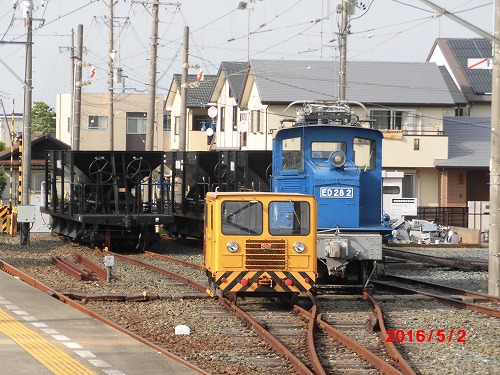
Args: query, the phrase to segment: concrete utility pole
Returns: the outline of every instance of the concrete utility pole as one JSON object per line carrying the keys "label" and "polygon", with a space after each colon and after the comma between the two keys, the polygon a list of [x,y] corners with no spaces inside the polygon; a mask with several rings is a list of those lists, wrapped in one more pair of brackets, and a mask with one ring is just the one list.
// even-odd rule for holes
{"label": "concrete utility pole", "polygon": [[500,41],[500,0],[495,0],[494,35],[496,39],[493,43],[493,59],[492,82],[491,147],[490,172],[490,216],[489,239],[489,269],[488,294],[499,297],[500,295],[500,191],[499,187],[500,183]]}
{"label": "concrete utility pole", "polygon": [[76,71],[74,81],[73,79],[72,85],[74,88],[74,97],[73,99],[74,103],[73,105],[74,111],[72,115],[73,119],[73,130],[72,149],[78,152],[80,144],[81,115],[81,101],[82,79],[83,46],[83,25],[78,25],[77,38],[77,45],[76,56],[73,60],[73,65]]}
{"label": "concrete utility pole", "polygon": [[185,26],[184,30],[183,51],[183,60],[181,82],[181,102],[179,138],[179,151],[186,151],[186,144],[187,122],[187,82],[189,63],[188,64],[189,41],[189,27]]}
{"label": "concrete utility pole", "polygon": [[114,15],[114,0],[109,0],[109,54],[108,63],[109,67],[108,78],[108,88],[109,92],[108,99],[108,127],[110,136],[109,139],[109,148],[112,152],[114,149],[114,80],[114,38],[113,29],[114,23],[113,19]]}
{"label": "concrete utility pole", "polygon": [[346,65],[347,43],[348,27],[347,23],[348,19],[348,7],[351,6],[351,0],[343,0],[341,4],[337,8],[337,13],[341,13],[342,20],[341,24],[341,28],[339,31],[339,51],[340,55],[339,76],[339,87],[338,98],[340,101],[344,101],[346,96]]}
{"label": "concrete utility pole", "polygon": [[[75,113],[75,107],[74,103],[75,97],[75,66],[76,68],[75,61],[76,56],[75,53],[75,40],[74,29],[71,29],[70,42],[70,47],[71,69],[70,75],[71,83],[70,116],[70,123],[74,127]],[[58,139],[61,139],[61,134],[62,130],[60,125],[58,136],[57,134]],[[69,134],[72,136],[72,133]]]}
{"label": "concrete utility pole", "polygon": [[485,38],[493,43],[492,95],[491,104],[491,134],[490,179],[490,193],[489,256],[488,268],[489,272],[488,287],[488,294],[500,297],[500,192],[499,188],[500,182],[500,80],[500,0],[495,0],[494,11],[494,34],[493,36],[484,31],[452,14],[440,7],[427,0],[419,0],[427,5],[441,14],[447,16],[462,25]]}
{"label": "concrete utility pole", "polygon": [[[31,0],[27,1],[23,1],[22,6],[24,21],[27,33],[26,50],[25,82],[24,103],[24,117],[23,134],[22,138],[23,142],[22,146],[23,150],[22,155],[22,205],[29,205],[31,174],[31,150],[32,102],[32,20],[33,2]],[[30,222],[21,223],[20,238],[20,246],[29,246],[30,242]]]}
{"label": "concrete utility pole", "polygon": [[159,0],[154,0],[152,12],[151,39],[150,61],[149,70],[149,103],[147,115],[147,120],[145,150],[148,151],[153,151],[154,143],[154,129],[155,115],[156,93],[156,75],[157,55],[158,33],[159,5]]}

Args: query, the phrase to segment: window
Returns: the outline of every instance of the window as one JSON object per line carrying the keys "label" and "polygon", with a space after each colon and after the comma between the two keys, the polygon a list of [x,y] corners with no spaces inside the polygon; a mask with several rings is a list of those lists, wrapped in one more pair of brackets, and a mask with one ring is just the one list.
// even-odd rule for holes
{"label": "window", "polygon": [[67,119],[67,132],[70,133],[71,131],[71,119],[69,116]]}
{"label": "window", "polygon": [[311,157],[314,159],[327,159],[333,151],[342,150],[345,154],[347,149],[345,142],[312,142],[311,147]]}
{"label": "window", "polygon": [[413,174],[404,174],[404,175],[402,183],[402,197],[405,198],[413,198],[414,196],[414,185],[415,175]]}
{"label": "window", "polygon": [[[240,111],[239,118],[239,128],[240,132],[245,133],[245,132],[251,130],[248,128],[250,124],[250,112],[246,111]],[[246,130],[245,128],[246,126]]]}
{"label": "window", "polygon": [[310,208],[308,202],[275,201],[277,202],[271,202],[269,206],[269,233],[272,235],[305,235],[309,234],[310,228]]}
{"label": "window", "polygon": [[299,136],[295,138],[285,139],[282,142],[282,171],[296,171],[303,172],[303,157],[302,140]]}
{"label": "window", "polygon": [[260,114],[260,110],[253,110],[255,111],[251,111],[252,118],[251,121],[252,133],[262,132],[261,131]]}
{"label": "window", "polygon": [[405,127],[412,127],[413,129],[415,116],[414,112],[410,111],[384,110],[370,110],[370,119],[375,120],[374,124],[374,128],[383,130],[387,129],[394,130],[401,130]]}
{"label": "window", "polygon": [[354,137],[353,142],[353,147],[354,163],[362,170],[372,170],[376,168],[376,142],[373,140]]}
{"label": "window", "polygon": [[146,134],[147,118],[147,114],[145,113],[128,113],[126,114],[127,130],[127,134]]}
{"label": "window", "polygon": [[383,186],[383,194],[399,195],[400,193],[400,187],[398,186]]}
{"label": "window", "polygon": [[99,130],[107,130],[108,124],[108,117],[106,116],[101,116],[91,115],[93,116],[89,116],[88,129]]}
{"label": "window", "polygon": [[175,135],[179,135],[180,119],[179,115],[178,117],[177,115],[174,120],[175,131]]}
{"label": "window", "polygon": [[163,131],[171,131],[171,115],[169,112],[168,114],[164,114],[163,119]]}
{"label": "window", "polygon": [[193,116],[192,126],[192,130],[195,131],[205,131],[211,125],[212,121],[212,119],[207,115],[195,115],[197,116]]}
{"label": "window", "polygon": [[225,107],[221,107],[220,110],[220,131],[223,132],[225,131]]}
{"label": "window", "polygon": [[238,120],[237,116],[238,112],[238,108],[235,106],[233,106],[233,131],[237,131],[238,129]]}
{"label": "window", "polygon": [[263,229],[262,208],[263,210],[262,202],[254,201],[226,201],[222,203],[222,233],[226,235],[239,235],[243,234],[248,235],[258,235],[262,234]]}

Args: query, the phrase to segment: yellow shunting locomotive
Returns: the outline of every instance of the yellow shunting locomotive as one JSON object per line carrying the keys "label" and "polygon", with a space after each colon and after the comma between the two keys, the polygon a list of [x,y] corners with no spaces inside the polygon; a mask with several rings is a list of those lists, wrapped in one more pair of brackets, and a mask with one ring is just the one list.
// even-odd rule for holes
{"label": "yellow shunting locomotive", "polygon": [[209,281],[209,291],[214,294],[218,290],[232,298],[247,294],[266,296],[279,294],[283,296],[297,297],[299,293],[310,290],[317,277],[317,255],[316,251],[317,227],[317,206],[314,196],[309,195],[266,192],[208,192],[205,199],[204,258],[204,265]]}

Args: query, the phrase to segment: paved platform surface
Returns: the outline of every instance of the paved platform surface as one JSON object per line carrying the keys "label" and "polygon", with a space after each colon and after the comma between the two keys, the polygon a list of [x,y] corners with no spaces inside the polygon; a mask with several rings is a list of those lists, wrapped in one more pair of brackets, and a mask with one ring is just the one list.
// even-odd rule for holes
{"label": "paved platform surface", "polygon": [[32,287],[5,272],[0,271],[0,374],[12,375],[31,374],[41,375],[50,374],[66,374],[70,375],[99,374],[120,375],[193,374],[197,372],[141,343],[129,336],[116,330]]}

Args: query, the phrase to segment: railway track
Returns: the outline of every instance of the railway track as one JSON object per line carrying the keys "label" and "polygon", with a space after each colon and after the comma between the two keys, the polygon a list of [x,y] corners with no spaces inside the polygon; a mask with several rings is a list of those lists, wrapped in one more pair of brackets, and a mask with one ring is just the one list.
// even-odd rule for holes
{"label": "railway track", "polygon": [[[88,299],[84,306],[93,313],[102,315],[115,324],[124,327],[160,347],[174,349],[174,354],[210,373],[272,374],[283,373],[298,373],[304,368],[310,373],[322,374],[311,359],[311,346],[320,356],[320,365],[325,373],[335,373],[323,357],[341,358],[328,344],[344,339],[339,334],[349,335],[349,330],[344,331],[328,320],[339,333],[330,338],[327,334],[328,328],[318,328],[319,320],[316,312],[312,312],[312,305],[303,301],[294,308],[299,317],[287,309],[289,318],[296,321],[302,336],[308,338],[312,329],[315,345],[307,345],[307,351],[299,355],[299,364],[294,365],[284,353],[292,351],[282,344],[283,349],[271,349],[280,339],[274,337],[269,343],[261,337],[267,333],[264,318],[248,324],[247,318],[236,317],[239,307],[225,301],[223,307],[215,300],[206,298],[201,289],[195,289],[165,275],[117,258],[117,264],[111,284],[103,281],[78,281],[67,276],[65,280],[49,259],[54,255],[65,256],[76,251],[96,263],[102,264],[103,253],[72,246],[70,250],[57,249],[57,245],[51,245],[49,250],[38,251],[19,249],[12,249],[11,259],[34,276],[40,275],[51,286],[62,291],[75,291],[88,295],[101,293],[139,295],[146,290],[149,295],[158,294],[160,298],[156,300],[95,301]],[[482,353],[478,337],[488,337],[488,330],[480,328],[479,322],[496,327],[495,319],[475,314],[473,319],[469,316],[470,312],[447,308],[428,297],[399,297],[393,295],[382,301],[388,329],[395,331],[424,330],[428,333],[435,328],[454,328],[467,330],[467,344],[451,343],[392,343],[408,361],[411,367],[419,374],[432,374],[443,368],[443,360],[430,354],[426,348],[434,344],[433,352],[439,353],[446,347],[454,345],[451,349],[468,356],[464,367],[470,369],[472,360],[469,353]],[[204,287],[206,277],[200,270],[200,256],[170,248],[169,257],[153,254],[129,255],[130,259],[143,261],[199,281]],[[371,350],[377,354],[386,352],[383,361],[397,367],[403,373],[407,373],[397,359],[388,359],[387,355],[393,355],[390,348],[375,347]],[[193,328],[190,336],[173,336],[173,327],[179,324],[185,324]],[[358,373],[379,373],[384,372],[358,358],[356,362],[361,363]],[[337,350],[345,352],[349,361],[360,356],[352,349],[340,344]],[[319,306],[323,315],[318,315],[327,321],[329,312],[322,304],[324,296],[320,296]],[[456,319],[450,326],[443,317],[440,323],[436,323],[443,313],[449,319]],[[480,301],[480,297],[464,295],[462,299]],[[366,316],[371,316],[367,312],[363,322],[358,326],[369,327]],[[424,320],[419,319],[425,305]]]}
{"label": "railway track", "polygon": [[[386,289],[408,294],[418,294],[433,298],[438,301],[458,308],[473,311],[496,318],[500,318],[500,310],[498,306],[500,303],[500,298],[456,288],[452,288],[445,286],[426,282],[418,280],[392,276],[387,276],[388,281],[381,281],[377,280],[371,281],[375,286],[382,289]],[[465,296],[468,298],[459,298],[457,296]]]}
{"label": "railway track", "polygon": [[488,271],[488,261],[481,261],[458,259],[439,257],[421,254],[407,251],[399,250],[383,247],[383,256],[387,256],[395,258],[404,259],[419,262],[427,263],[450,268],[455,269],[475,271]]}

